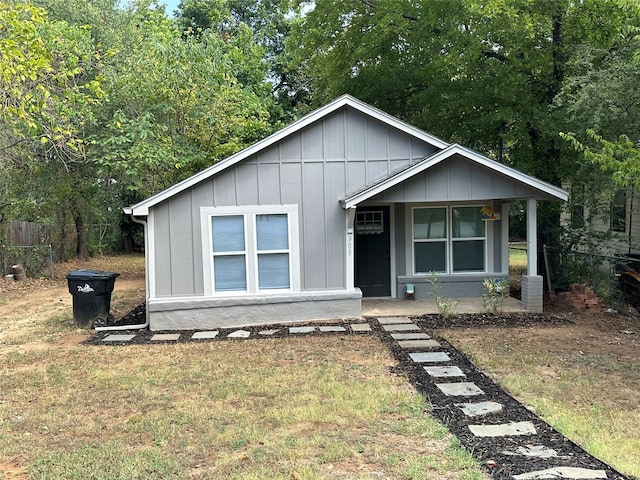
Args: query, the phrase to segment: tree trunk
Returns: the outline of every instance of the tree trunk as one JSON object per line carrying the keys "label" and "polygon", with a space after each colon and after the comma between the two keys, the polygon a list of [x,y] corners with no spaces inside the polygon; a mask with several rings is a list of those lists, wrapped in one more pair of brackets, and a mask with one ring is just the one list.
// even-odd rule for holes
{"label": "tree trunk", "polygon": [[16,281],[21,281],[26,279],[26,274],[25,270],[23,266],[19,264],[16,264],[11,266],[11,274],[13,275],[13,279]]}
{"label": "tree trunk", "polygon": [[84,219],[81,213],[76,209],[73,215],[74,219],[77,237],[77,242],[76,253],[78,258],[82,260],[87,260],[89,257],[87,242],[87,234]]}

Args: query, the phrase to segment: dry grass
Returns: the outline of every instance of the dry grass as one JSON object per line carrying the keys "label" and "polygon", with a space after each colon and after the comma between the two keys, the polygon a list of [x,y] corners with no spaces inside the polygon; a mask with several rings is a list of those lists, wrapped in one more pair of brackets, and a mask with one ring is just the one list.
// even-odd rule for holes
{"label": "dry grass", "polygon": [[[486,479],[473,459],[446,430],[429,416],[429,407],[404,378],[389,374],[394,361],[384,345],[374,337],[350,335],[161,345],[85,346],[79,343],[89,333],[75,328],[71,319],[71,301],[64,282],[41,285],[32,293],[33,283],[3,293],[0,312],[0,479],[291,479],[425,479],[429,478]],[[117,266],[103,259],[83,267],[124,272],[116,282],[114,302],[133,303],[145,285],[139,276],[141,257],[119,257]]]}
{"label": "dry grass", "polygon": [[583,328],[579,325],[537,329],[533,328],[507,331],[503,329],[472,329],[444,331],[440,332],[458,348],[469,354],[476,364],[491,376],[515,397],[528,406],[555,428],[595,456],[610,464],[623,473],[640,478],[640,400],[637,395],[640,388],[640,368],[634,346],[622,344],[624,334],[597,334],[597,328]]}

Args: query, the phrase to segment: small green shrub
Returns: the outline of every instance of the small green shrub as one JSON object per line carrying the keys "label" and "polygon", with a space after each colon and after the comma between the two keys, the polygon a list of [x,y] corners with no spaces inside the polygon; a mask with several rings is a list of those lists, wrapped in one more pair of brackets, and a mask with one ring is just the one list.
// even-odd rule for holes
{"label": "small green shrub", "polygon": [[502,279],[498,280],[493,278],[488,278],[483,281],[483,285],[485,290],[485,294],[483,294],[483,306],[488,311],[495,314],[502,313],[503,309],[504,301],[509,292],[509,283],[508,279]]}
{"label": "small green shrub", "polygon": [[430,273],[429,282],[432,288],[432,294],[439,312],[443,318],[448,319],[455,317],[457,315],[456,308],[458,302],[446,297],[443,297],[440,293],[440,286],[437,273],[432,271]]}

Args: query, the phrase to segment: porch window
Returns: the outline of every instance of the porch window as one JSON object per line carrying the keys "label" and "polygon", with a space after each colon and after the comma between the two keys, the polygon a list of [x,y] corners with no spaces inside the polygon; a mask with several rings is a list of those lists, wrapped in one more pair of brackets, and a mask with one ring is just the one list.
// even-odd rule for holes
{"label": "porch window", "polygon": [[201,214],[204,225],[209,225],[208,232],[203,232],[203,246],[207,252],[205,256],[205,290],[215,293],[234,292],[258,293],[264,291],[290,291],[298,288],[299,278],[293,274],[293,264],[297,258],[297,240],[292,232],[297,231],[297,206],[279,206],[277,207],[255,207],[255,211],[248,207],[240,207],[204,208]]}
{"label": "porch window", "polygon": [[481,207],[451,207],[452,223],[452,254],[453,272],[480,272],[484,271],[485,230],[485,223],[481,217]]}
{"label": "porch window", "polygon": [[456,206],[452,207],[421,207],[413,209],[413,240],[414,274],[426,274],[433,271],[440,273],[485,272],[485,255],[486,233],[485,224],[481,216],[481,206]]}
{"label": "porch window", "polygon": [[417,208],[413,210],[413,231],[414,253],[414,264],[416,273],[441,272],[446,272],[447,240],[447,208]]}

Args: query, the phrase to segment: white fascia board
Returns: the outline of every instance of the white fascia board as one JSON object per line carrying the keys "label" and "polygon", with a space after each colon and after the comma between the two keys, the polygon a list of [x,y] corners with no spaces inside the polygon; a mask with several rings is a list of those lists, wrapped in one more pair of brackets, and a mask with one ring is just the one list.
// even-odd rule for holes
{"label": "white fascia board", "polygon": [[196,174],[128,208],[130,213],[136,216],[146,216],[149,212],[149,208],[178,194],[224,170],[254,155],[287,137],[343,107],[348,106],[372,118],[376,119],[409,135],[441,149],[450,145],[442,140],[400,120],[349,95],[343,95],[332,102],[314,111],[295,122],[285,127],[266,138],[242,150]]}
{"label": "white fascia board", "polygon": [[474,151],[456,144],[452,145],[434,154],[430,157],[370,187],[340,201],[345,209],[351,208],[385,191],[434,166],[455,154],[459,154],[468,159],[537,190],[558,200],[567,201],[568,193],[562,189],[512,168],[483,156]]}

